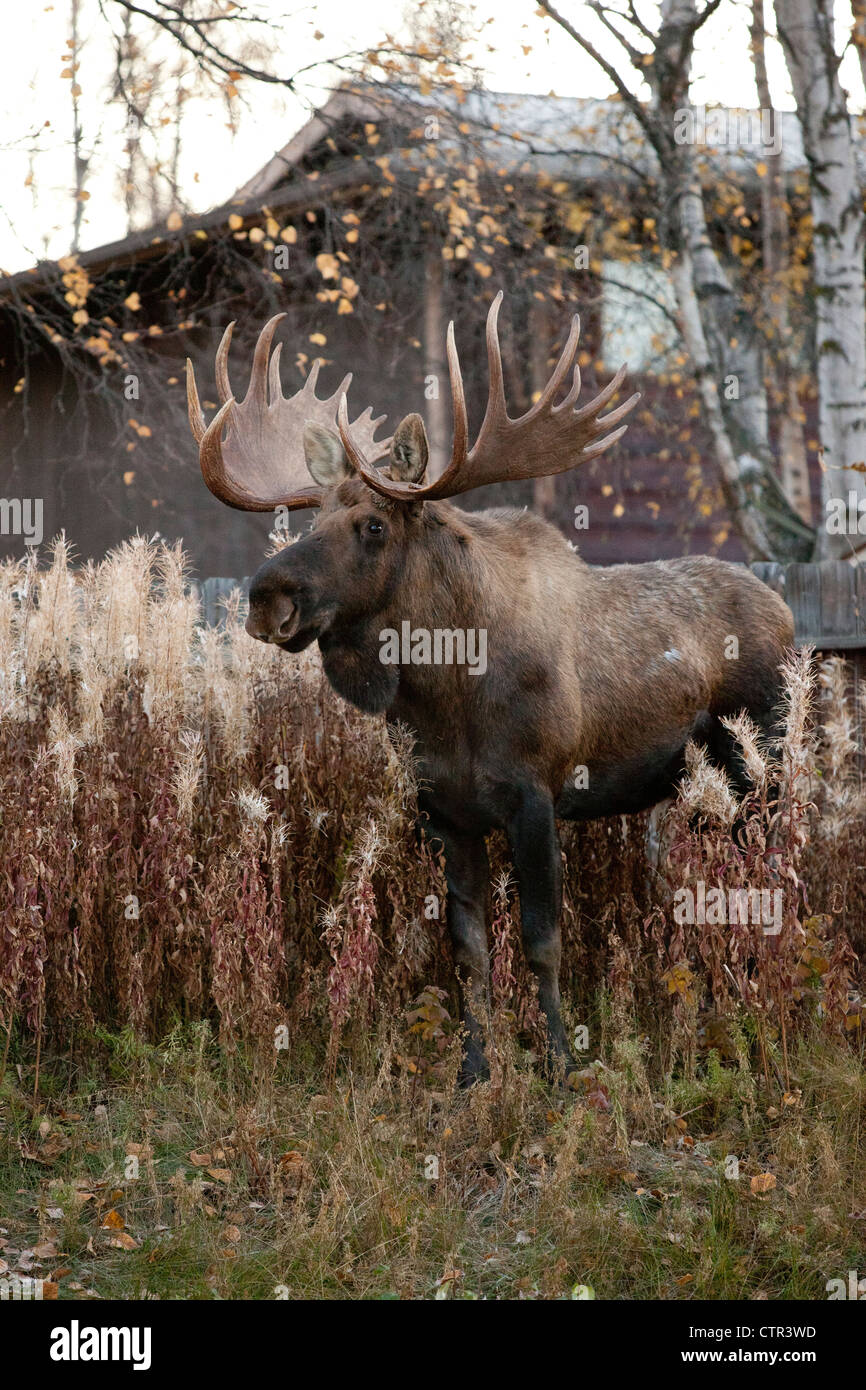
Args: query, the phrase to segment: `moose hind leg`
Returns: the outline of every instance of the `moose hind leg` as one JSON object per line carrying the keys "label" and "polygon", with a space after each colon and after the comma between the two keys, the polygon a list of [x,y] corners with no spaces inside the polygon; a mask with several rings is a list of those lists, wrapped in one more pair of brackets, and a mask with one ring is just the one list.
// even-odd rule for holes
{"label": "moose hind leg", "polygon": [[[736,795],[741,798],[753,789],[753,783],[745,762],[739,741],[722,722],[720,713],[704,716],[703,727],[697,737],[705,745],[710,757],[726,774]],[[758,749],[762,755],[774,758],[778,755],[784,728],[784,717],[782,707],[782,686],[780,680],[761,692],[760,696],[742,709],[756,729]]]}
{"label": "moose hind leg", "polygon": [[575,1066],[567,1040],[561,1016],[559,977],[561,954],[560,916],[561,904],[561,860],[553,804],[550,798],[536,791],[525,791],[516,812],[506,825],[519,887],[523,941],[526,960],[538,980],[539,1002],[547,1023],[548,1045],[548,1062],[555,1068],[563,1064],[567,1071]]}
{"label": "moose hind leg", "polygon": [[[754,782],[748,770],[740,742],[723,723],[719,715],[715,714],[709,717],[703,741],[712,760],[723,770],[736,797],[741,800],[754,790]],[[779,681],[769,685],[757,699],[742,709],[756,729],[758,753],[774,764],[778,758],[784,729],[784,717],[782,705],[782,685]],[[768,781],[765,792],[767,802],[772,806],[777,804],[780,793],[778,778],[775,771]],[[732,828],[732,834],[736,844],[741,842],[744,825],[743,818],[737,817]]]}

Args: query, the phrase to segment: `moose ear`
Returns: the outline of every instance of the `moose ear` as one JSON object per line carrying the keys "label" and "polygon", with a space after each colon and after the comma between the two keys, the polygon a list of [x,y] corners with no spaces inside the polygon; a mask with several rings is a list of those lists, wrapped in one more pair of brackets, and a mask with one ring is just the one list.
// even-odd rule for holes
{"label": "moose ear", "polygon": [[305,458],[308,469],[316,483],[324,487],[332,486],[349,476],[350,469],[339,434],[335,431],[315,422],[309,422],[304,426],[303,441]]}
{"label": "moose ear", "polygon": [[423,477],[428,463],[429,447],[423,420],[419,414],[410,414],[404,418],[397,427],[390,446],[389,469],[392,479],[416,483]]}

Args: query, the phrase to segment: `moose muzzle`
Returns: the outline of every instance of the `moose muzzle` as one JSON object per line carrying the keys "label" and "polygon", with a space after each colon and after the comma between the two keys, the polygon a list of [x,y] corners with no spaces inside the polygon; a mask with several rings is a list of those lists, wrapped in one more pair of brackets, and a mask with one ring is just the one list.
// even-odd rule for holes
{"label": "moose muzzle", "polygon": [[273,595],[267,602],[255,602],[251,596],[250,611],[245,624],[246,631],[253,638],[268,643],[280,644],[289,641],[297,632],[300,625],[300,611],[298,607],[288,595]]}

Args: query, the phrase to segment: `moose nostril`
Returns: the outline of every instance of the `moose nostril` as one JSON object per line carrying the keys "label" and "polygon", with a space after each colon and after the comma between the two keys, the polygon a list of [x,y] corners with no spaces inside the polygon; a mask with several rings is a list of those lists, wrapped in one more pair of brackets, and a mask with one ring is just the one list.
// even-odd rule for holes
{"label": "moose nostril", "polygon": [[245,624],[245,630],[251,637],[266,643],[270,641],[270,633],[267,627],[259,620],[251,615],[247,617]]}

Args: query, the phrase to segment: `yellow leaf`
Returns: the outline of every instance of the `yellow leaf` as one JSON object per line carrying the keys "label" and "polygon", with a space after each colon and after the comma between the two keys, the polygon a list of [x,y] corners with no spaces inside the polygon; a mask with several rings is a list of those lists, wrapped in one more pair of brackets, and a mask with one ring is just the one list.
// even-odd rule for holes
{"label": "yellow leaf", "polygon": [[125,1223],[122,1216],[115,1209],[111,1209],[103,1218],[100,1224],[103,1228],[108,1228],[116,1230],[123,1230]]}
{"label": "yellow leaf", "polygon": [[124,1231],[119,1231],[111,1238],[108,1243],[111,1247],[127,1250],[133,1250],[138,1248],[138,1242],[128,1233]]}
{"label": "yellow leaf", "polygon": [[231,230],[237,230],[243,227],[243,219],[237,214],[232,213],[228,219],[228,225]]}
{"label": "yellow leaf", "polygon": [[168,230],[179,230],[183,224],[183,220],[181,215],[178,211],[174,210],[169,215],[167,219],[166,224]]}
{"label": "yellow leaf", "polygon": [[320,253],[316,258],[316,265],[320,273],[324,279],[337,279],[339,272],[339,263],[336,257],[328,253]]}
{"label": "yellow leaf", "polygon": [[752,1177],[750,1181],[751,1190],[753,1194],[760,1194],[768,1192],[776,1187],[776,1177],[772,1174],[767,1172]]}

